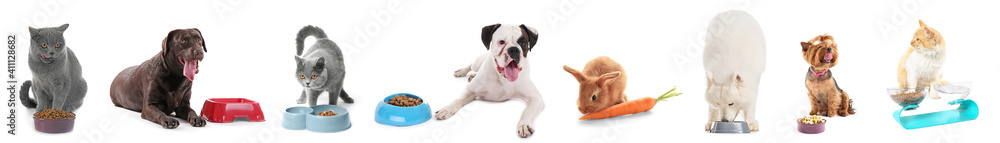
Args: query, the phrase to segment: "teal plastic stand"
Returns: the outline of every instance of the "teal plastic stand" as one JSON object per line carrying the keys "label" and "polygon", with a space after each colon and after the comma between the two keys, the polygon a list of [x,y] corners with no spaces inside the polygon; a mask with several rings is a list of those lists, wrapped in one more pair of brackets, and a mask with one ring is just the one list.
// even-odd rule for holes
{"label": "teal plastic stand", "polygon": [[914,105],[910,105],[901,109],[896,111],[893,115],[896,121],[906,129],[909,130],[935,126],[967,121],[978,119],[979,111],[977,104],[973,100],[959,99],[948,103],[951,105],[956,104],[960,104],[960,106],[956,109],[916,115],[901,117],[900,115],[903,110],[913,110],[919,106]]}

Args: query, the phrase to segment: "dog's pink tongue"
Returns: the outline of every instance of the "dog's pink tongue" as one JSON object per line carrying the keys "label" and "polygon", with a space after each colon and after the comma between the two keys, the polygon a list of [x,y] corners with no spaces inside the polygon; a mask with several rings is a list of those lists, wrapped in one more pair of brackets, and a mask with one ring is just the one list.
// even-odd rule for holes
{"label": "dog's pink tongue", "polygon": [[183,74],[188,80],[193,81],[196,73],[197,73],[198,69],[198,61],[196,60],[192,61],[185,61],[183,70]]}
{"label": "dog's pink tongue", "polygon": [[828,61],[833,59],[833,55],[832,53],[829,53],[825,54],[825,55],[823,59]]}
{"label": "dog's pink tongue", "polygon": [[513,82],[517,80],[520,70],[518,67],[518,64],[514,62],[510,62],[512,63],[508,63],[504,70],[504,72],[505,76],[508,81]]}

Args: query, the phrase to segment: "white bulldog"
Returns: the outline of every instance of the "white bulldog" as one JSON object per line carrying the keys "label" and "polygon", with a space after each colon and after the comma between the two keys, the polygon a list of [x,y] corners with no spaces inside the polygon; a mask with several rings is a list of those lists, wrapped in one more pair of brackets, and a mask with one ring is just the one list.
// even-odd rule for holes
{"label": "white bulldog", "polygon": [[528,137],[534,133],[534,119],[540,114],[544,107],[543,101],[539,92],[531,80],[529,73],[530,71],[528,54],[536,43],[538,35],[536,29],[523,25],[496,24],[485,26],[482,30],[482,41],[488,51],[480,56],[468,66],[459,69],[454,72],[455,77],[469,76],[469,82],[462,96],[449,105],[436,112],[435,119],[444,120],[454,115],[460,108],[478,98],[485,101],[500,102],[512,99],[520,99],[526,102],[527,106],[524,110],[517,126],[517,131],[520,137]]}
{"label": "white bulldog", "polygon": [[738,115],[739,111],[744,111],[745,122],[747,122],[751,131],[758,131],[759,127],[755,117],[755,110],[760,79],[765,67],[765,41],[763,33],[757,21],[749,13],[734,10],[721,13],[714,17],[709,26],[706,37],[706,43],[703,60],[707,80],[706,99],[710,106],[708,123],[704,126],[706,131],[710,130],[714,121],[733,122]]}

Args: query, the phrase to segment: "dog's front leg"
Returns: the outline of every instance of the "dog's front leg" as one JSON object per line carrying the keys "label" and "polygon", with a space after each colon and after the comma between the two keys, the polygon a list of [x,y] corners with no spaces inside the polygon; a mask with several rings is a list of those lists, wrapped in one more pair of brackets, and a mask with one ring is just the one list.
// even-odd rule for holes
{"label": "dog's front leg", "polygon": [[745,120],[748,124],[749,127],[752,133],[753,132],[759,131],[759,126],[757,121],[755,118],[755,105],[748,105],[750,106],[745,106],[743,110],[744,110],[744,114]]}
{"label": "dog's front leg", "polygon": [[708,123],[706,123],[705,128],[706,131],[710,131],[711,128],[713,124],[713,122],[717,121],[721,121],[721,116],[718,114],[720,114],[719,109],[715,108],[709,107],[709,114]]}
{"label": "dog's front leg", "polygon": [[525,138],[532,135],[535,132],[533,123],[536,117],[541,113],[544,108],[544,103],[540,95],[537,91],[533,93],[529,93],[522,98],[526,103],[527,105],[523,112],[517,127],[517,131],[520,137]]}
{"label": "dog's front leg", "polygon": [[175,111],[176,113],[176,117],[184,119],[186,119],[190,124],[191,125],[195,127],[202,127],[206,125],[206,119],[203,117],[199,116],[195,110],[190,107],[190,91],[187,91],[186,95],[183,96],[187,98],[185,98],[181,100],[179,105]]}
{"label": "dog's front leg", "polygon": [[169,129],[173,129],[178,127],[179,123],[177,120],[169,117],[163,112],[161,110],[166,103],[159,103],[159,101],[145,101],[141,114],[142,118],[153,122],[159,124],[164,128]]}
{"label": "dog's front leg", "polygon": [[439,120],[443,120],[449,118],[456,113],[461,108],[467,104],[473,101],[476,97],[474,93],[470,90],[469,89],[465,89],[465,91],[462,96],[458,99],[457,99],[451,104],[435,112],[435,117]]}

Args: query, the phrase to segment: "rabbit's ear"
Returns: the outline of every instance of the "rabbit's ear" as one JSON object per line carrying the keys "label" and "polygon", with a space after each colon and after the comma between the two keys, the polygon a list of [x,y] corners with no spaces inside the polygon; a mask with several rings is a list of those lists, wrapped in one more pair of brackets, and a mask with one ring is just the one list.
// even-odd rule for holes
{"label": "rabbit's ear", "polygon": [[599,86],[604,87],[610,84],[621,75],[621,72],[617,71],[613,71],[615,72],[612,72],[601,75],[597,81]]}
{"label": "rabbit's ear", "polygon": [[569,73],[574,76],[574,77],[578,82],[582,82],[585,81],[586,78],[584,76],[581,72],[572,68],[567,65],[565,65],[564,64],[563,69]]}

